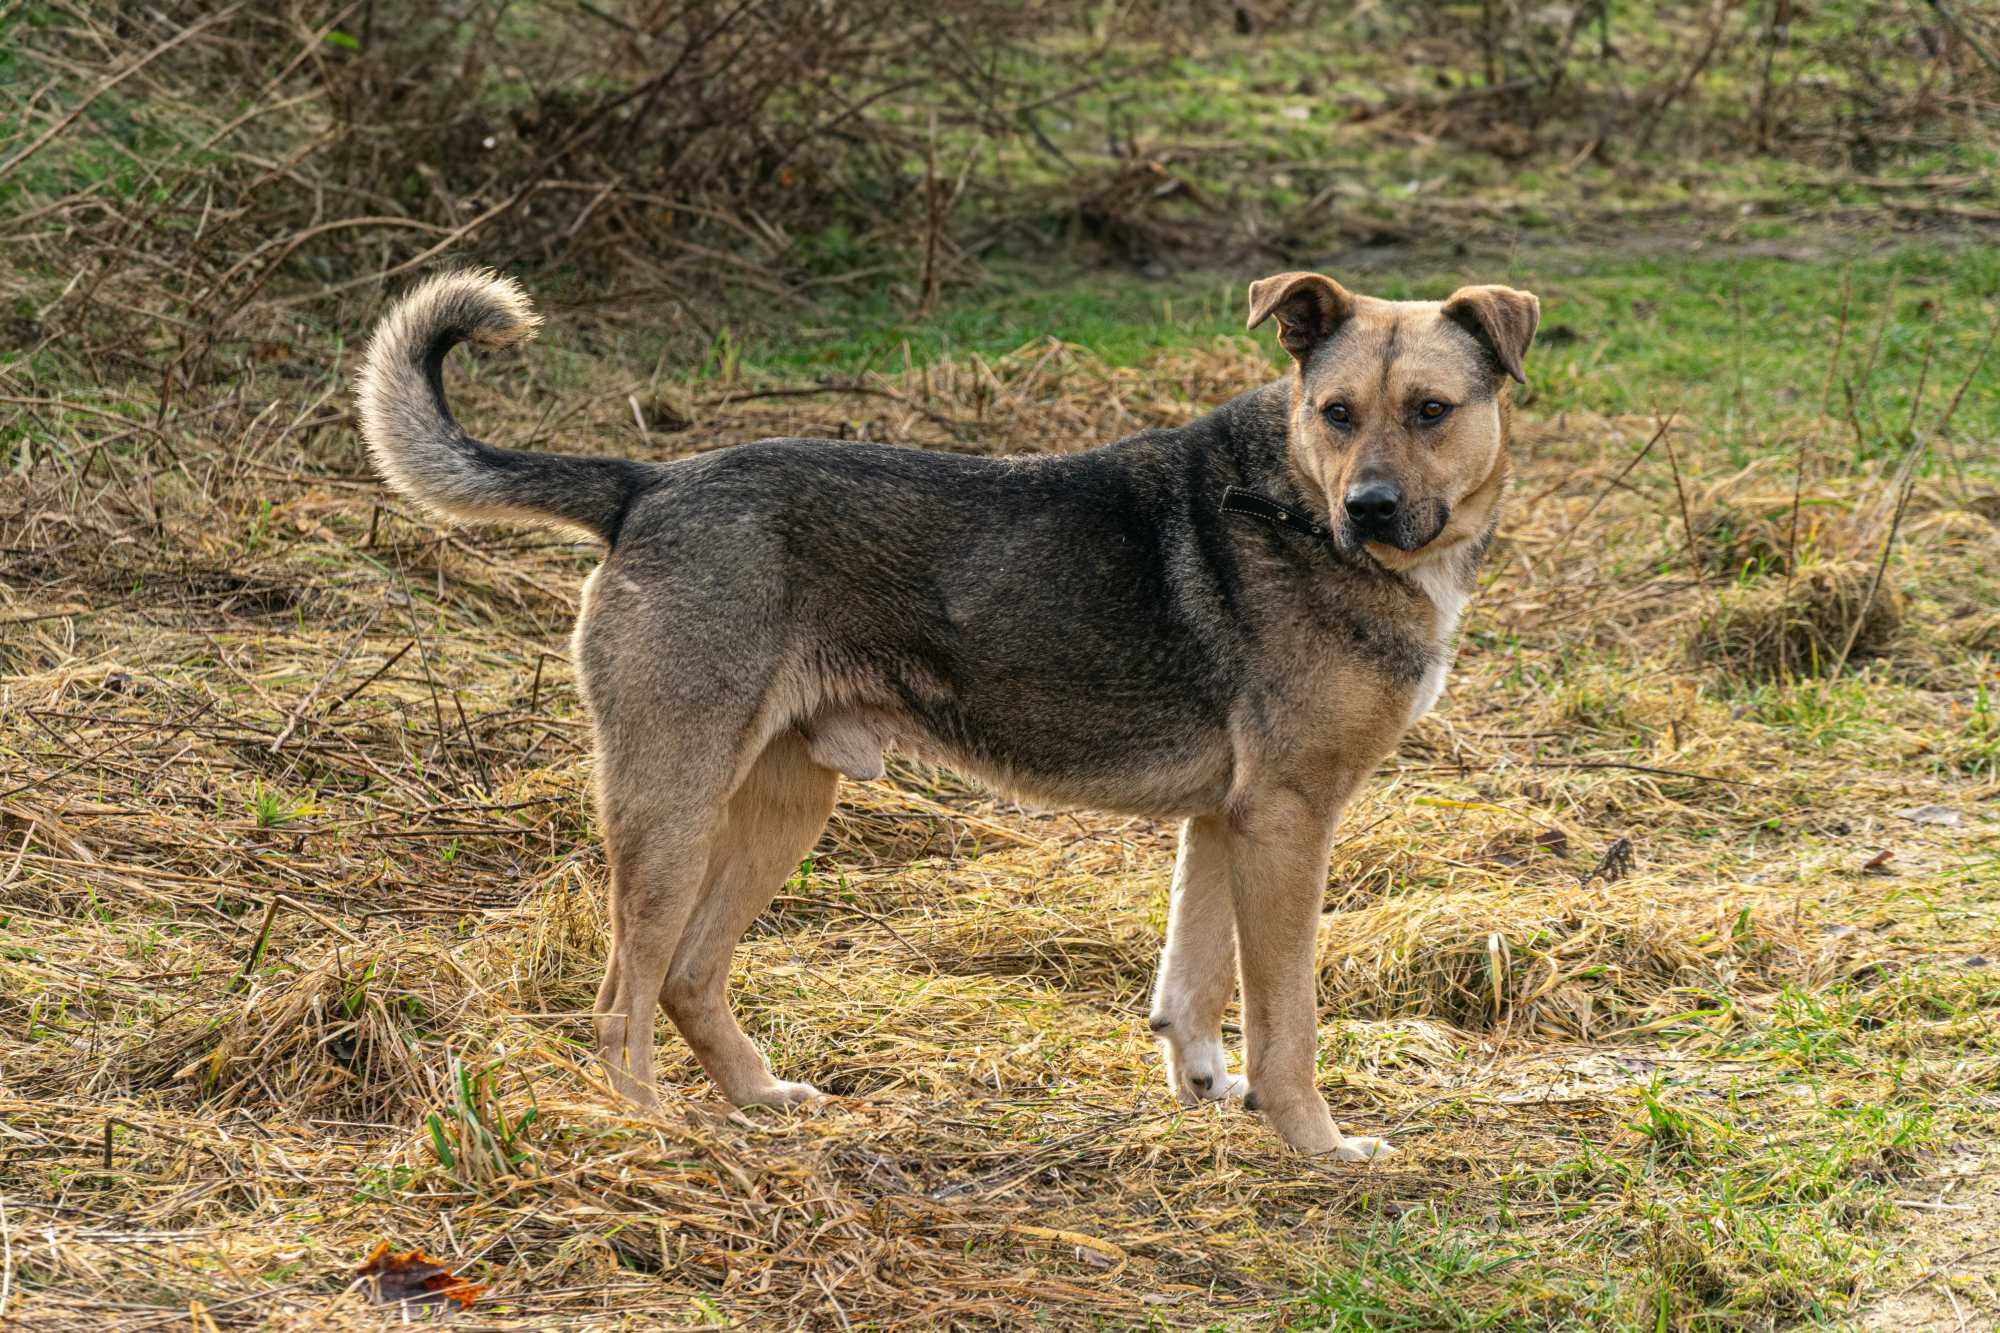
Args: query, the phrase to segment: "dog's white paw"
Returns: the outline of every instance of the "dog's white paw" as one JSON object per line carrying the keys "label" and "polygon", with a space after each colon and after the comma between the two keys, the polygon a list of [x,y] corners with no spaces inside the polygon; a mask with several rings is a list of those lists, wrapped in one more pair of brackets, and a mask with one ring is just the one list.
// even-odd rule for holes
{"label": "dog's white paw", "polygon": [[1374,1137],[1353,1136],[1344,1138],[1334,1152],[1339,1160],[1352,1162],[1373,1161],[1393,1155],[1396,1151],[1386,1140]]}
{"label": "dog's white paw", "polygon": [[809,1083],[773,1080],[768,1086],[753,1093],[740,1102],[741,1106],[785,1107],[809,1104],[824,1100],[827,1095]]}
{"label": "dog's white paw", "polygon": [[1226,1052],[1219,1040],[1207,1039],[1188,1042],[1168,1064],[1174,1092],[1181,1105],[1194,1106],[1206,1102],[1242,1097],[1247,1089],[1247,1080],[1228,1071]]}
{"label": "dog's white paw", "polygon": [[1247,1081],[1240,1075],[1226,1074],[1219,1080],[1209,1079],[1205,1081],[1186,1079],[1180,1092],[1182,1104],[1192,1106],[1207,1102],[1242,1098],[1247,1090]]}

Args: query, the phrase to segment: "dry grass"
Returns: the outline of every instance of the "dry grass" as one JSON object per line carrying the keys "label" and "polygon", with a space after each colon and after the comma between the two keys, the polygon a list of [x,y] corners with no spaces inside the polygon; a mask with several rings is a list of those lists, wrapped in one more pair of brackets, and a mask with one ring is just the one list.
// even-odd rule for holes
{"label": "dry grass", "polygon": [[1903,622],[1903,598],[1893,586],[1883,587],[1870,564],[1853,561],[1818,565],[1784,581],[1765,580],[1726,592],[1690,638],[1690,651],[1738,676],[1753,679],[1783,678],[1788,672],[1814,675],[1835,672],[1855,656],[1874,656],[1886,649]]}
{"label": "dry grass", "polygon": [[[1897,1208],[1963,1139],[1991,1133],[2000,1078],[1993,955],[1996,772],[1979,747],[1977,679],[1992,667],[1955,612],[1991,604],[1990,522],[1939,483],[1917,482],[1882,586],[1911,607],[1903,632],[1836,677],[1749,683],[1684,653],[1786,588],[1783,570],[1726,584],[1688,543],[1674,477],[1651,462],[1617,478],[1654,423],[1608,420],[1526,423],[1516,504],[1448,699],[1358,803],[1330,875],[1322,948],[1324,1085],[1346,1124],[1394,1134],[1405,1154],[1372,1170],[1293,1158],[1241,1111],[1183,1112],[1165,1098],[1143,1008],[1162,921],[1172,831],[1147,822],[1024,811],[930,770],[851,787],[817,854],[739,951],[738,1006],[781,1070],[839,1094],[812,1114],[737,1113],[720,1104],[664,1024],[665,1112],[637,1118],[610,1101],[585,1063],[586,1013],[602,961],[602,868],[584,795],[589,757],[563,641],[586,551],[511,530],[440,531],[406,514],[366,477],[330,378],[269,383],[277,410],[225,402],[113,449],[88,449],[93,422],[48,409],[79,447],[10,476],[0,497],[0,543],[10,555],[0,625],[0,1313],[40,1328],[370,1324],[349,1275],[378,1240],[447,1256],[491,1288],[472,1318],[482,1326],[1027,1324],[1321,1320],[1343,1327],[1766,1322],[1851,1308],[1894,1248]],[[561,393],[567,444],[668,456],[782,428],[1008,450],[1182,420],[1264,371],[1248,343],[1230,341],[1118,372],[1060,345],[784,399],[735,383],[674,392],[684,431],[636,439],[627,385],[605,377]],[[1885,478],[1816,476],[1805,479],[1811,528],[1787,621],[1818,596],[1814,573],[1872,557]],[[511,357],[458,388],[464,414],[503,441],[536,429]],[[1700,504],[1762,514],[1789,501],[1790,479],[1696,473]],[[1926,804],[1955,811],[1956,825],[1898,816]]]}
{"label": "dry grass", "polygon": [[[0,1324],[39,1329],[370,1328],[414,1313],[370,1308],[353,1275],[379,1243],[441,1255],[488,1289],[463,1323],[482,1327],[1271,1324],[1349,1328],[1752,1327],[1835,1318],[1960,1259],[1903,1224],[1950,1212],[1996,1133],[2000,579],[1990,564],[2000,500],[1962,339],[1927,303],[1916,391],[1873,392],[1907,327],[1846,297],[1817,413],[1749,399],[1738,356],[1736,425],[1577,417],[1523,422],[1517,498],[1449,696],[1355,808],[1327,880],[1321,1080],[1346,1125],[1394,1136],[1404,1153],[1372,1170],[1292,1158],[1251,1115],[1171,1104],[1144,1021],[1173,838],[1157,824],[1023,810],[928,769],[849,789],[819,848],[738,953],[737,1006],[782,1071],[839,1094],[811,1114],[740,1113],[721,1105],[663,1024],[667,1111],[636,1118],[608,1098],[583,1058],[604,933],[584,725],[563,651],[588,550],[510,529],[438,530],[365,476],[340,360],[384,288],[448,257],[541,269],[554,334],[530,354],[477,363],[453,399],[490,439],[667,458],[763,434],[813,432],[991,452],[1056,449],[1191,417],[1269,370],[1241,338],[1115,369],[1065,344],[813,384],[742,379],[731,332],[843,320],[814,299],[869,294],[940,318],[987,253],[1040,262],[1037,238],[1078,233],[1137,263],[1250,248],[1304,265],[1336,237],[1521,237],[1553,214],[1613,231],[1719,208],[1732,229],[1791,206],[1879,197],[1899,222],[1991,223],[1989,71],[1916,2],[1806,15],[1774,46],[1766,7],[1689,5],[1592,34],[1586,7],[1498,6],[1477,34],[1467,6],[1256,6],[1265,31],[1239,43],[1226,6],[510,5],[97,5],[55,0],[0,11]],[[1609,326],[1672,329],[1633,301],[1562,330],[1592,358],[1543,361],[1591,387],[1682,373],[1618,353]],[[1942,450],[1905,472],[1837,464],[1935,437]],[[1963,1317],[2000,1312],[1994,1290],[1940,1288]],[[707,379],[672,374],[686,347],[708,347]]]}

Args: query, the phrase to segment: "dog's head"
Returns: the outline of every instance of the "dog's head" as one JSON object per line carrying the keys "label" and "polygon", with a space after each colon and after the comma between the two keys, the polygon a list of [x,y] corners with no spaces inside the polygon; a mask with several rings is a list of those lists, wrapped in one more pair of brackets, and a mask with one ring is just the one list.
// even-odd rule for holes
{"label": "dog's head", "polygon": [[1345,549],[1362,549],[1385,566],[1402,571],[1487,532],[1505,482],[1509,379],[1525,383],[1522,360],[1539,322],[1539,301],[1531,294],[1500,286],[1466,286],[1442,302],[1395,302],[1355,295],[1322,274],[1293,272],[1262,279],[1249,286],[1249,328],[1276,317],[1281,345],[1296,360],[1288,438],[1292,462],[1302,481],[1324,494],[1336,539]]}

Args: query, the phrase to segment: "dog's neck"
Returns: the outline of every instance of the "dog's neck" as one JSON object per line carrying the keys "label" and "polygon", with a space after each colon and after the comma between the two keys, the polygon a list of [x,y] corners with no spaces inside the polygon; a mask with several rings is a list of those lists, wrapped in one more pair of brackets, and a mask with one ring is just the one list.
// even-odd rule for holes
{"label": "dog's neck", "polygon": [[1465,611],[1476,590],[1478,574],[1494,538],[1511,476],[1511,457],[1508,445],[1508,418],[1503,399],[1502,439],[1492,472],[1460,505],[1484,507],[1484,522],[1477,536],[1461,542],[1410,570],[1406,576],[1426,594],[1435,609],[1435,623],[1440,651],[1448,658],[1454,654]]}
{"label": "dog's neck", "polygon": [[[1466,608],[1476,589],[1478,572],[1491,539],[1494,525],[1492,521],[1482,536],[1420,563],[1399,575],[1425,595],[1433,606],[1435,631],[1439,645],[1448,646],[1454,643]],[[1497,507],[1493,517],[1497,521]]]}

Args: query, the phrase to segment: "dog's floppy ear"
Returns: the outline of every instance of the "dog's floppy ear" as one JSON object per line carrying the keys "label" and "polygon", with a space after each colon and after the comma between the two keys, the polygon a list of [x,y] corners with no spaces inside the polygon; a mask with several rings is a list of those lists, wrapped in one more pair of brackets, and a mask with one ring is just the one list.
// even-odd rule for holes
{"label": "dog's floppy ear", "polygon": [[1443,303],[1442,314],[1462,326],[1488,350],[1499,369],[1521,384],[1527,384],[1522,361],[1540,321],[1539,299],[1533,294],[1502,286],[1484,285],[1462,287]]}
{"label": "dog's floppy ear", "polygon": [[1274,314],[1279,322],[1279,342],[1295,360],[1303,363],[1315,347],[1352,313],[1353,298],[1340,284],[1318,273],[1290,272],[1261,279],[1250,284],[1247,329],[1254,330]]}

